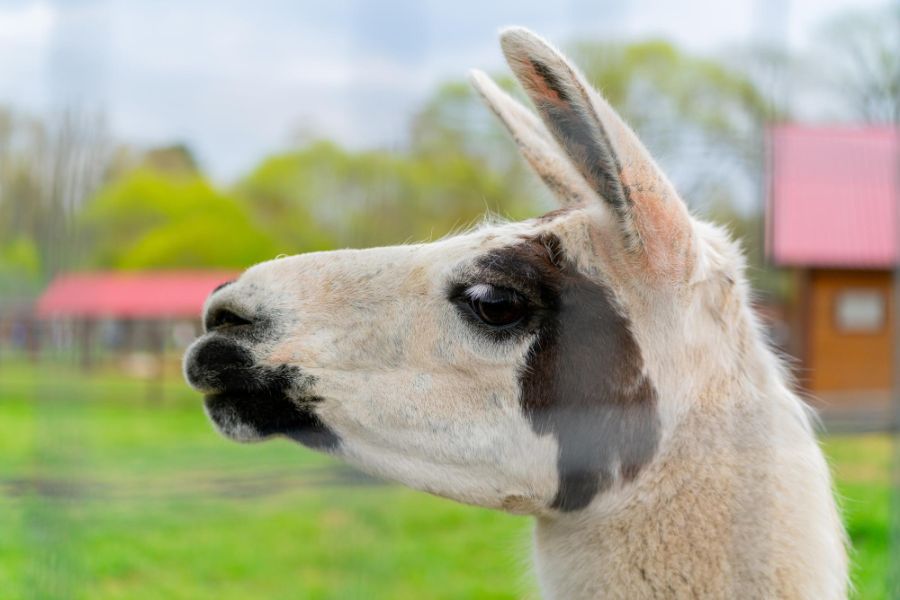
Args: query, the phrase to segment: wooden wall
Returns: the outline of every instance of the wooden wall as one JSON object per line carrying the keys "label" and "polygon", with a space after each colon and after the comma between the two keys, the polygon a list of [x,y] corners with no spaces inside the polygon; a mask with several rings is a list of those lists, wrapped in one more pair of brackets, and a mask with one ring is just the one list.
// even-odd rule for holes
{"label": "wooden wall", "polygon": [[[890,390],[892,383],[892,356],[891,352],[893,317],[891,273],[887,271],[861,271],[816,269],[807,272],[802,290],[801,310],[806,313],[803,325],[806,332],[803,355],[806,371],[799,377],[814,392],[857,390]],[[884,326],[873,332],[843,332],[838,325],[836,306],[840,292],[848,289],[876,289],[884,294],[886,311]]]}

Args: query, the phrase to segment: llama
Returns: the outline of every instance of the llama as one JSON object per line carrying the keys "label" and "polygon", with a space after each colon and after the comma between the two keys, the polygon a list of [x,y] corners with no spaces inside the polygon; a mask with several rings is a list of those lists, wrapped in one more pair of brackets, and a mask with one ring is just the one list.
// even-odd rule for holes
{"label": "llama", "polygon": [[845,538],[832,493],[828,468],[815,439],[805,406],[790,389],[782,364],[766,344],[750,305],[741,252],[720,229],[695,219],[629,127],[556,49],[529,31],[513,27],[500,34],[504,55],[537,111],[534,115],[478,71],[472,74],[473,85],[510,132],[524,157],[560,201],[560,209],[529,221],[489,225],[433,243],[305,254],[261,263],[210,295],[204,310],[205,332],[186,352],[184,371],[189,384],[204,394],[207,415],[223,435],[244,442],[280,435],[336,456],[370,473],[456,501],[535,517],[534,564],[545,598],[843,598],[847,592]]}

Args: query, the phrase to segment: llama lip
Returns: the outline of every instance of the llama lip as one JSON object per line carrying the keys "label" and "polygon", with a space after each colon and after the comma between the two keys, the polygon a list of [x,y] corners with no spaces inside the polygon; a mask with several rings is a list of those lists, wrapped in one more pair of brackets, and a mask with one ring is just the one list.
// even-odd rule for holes
{"label": "llama lip", "polygon": [[205,394],[205,408],[210,419],[219,431],[229,438],[243,442],[260,440],[277,435],[282,435],[312,448],[331,450],[336,448],[340,440],[315,414],[314,406],[319,399],[309,393],[315,379],[304,374],[295,365],[258,365],[248,349],[232,340],[209,334],[196,342],[186,354],[184,369],[187,380],[196,389]]}
{"label": "llama lip", "polygon": [[298,402],[292,400],[283,394],[272,394],[257,392],[234,391],[206,395],[204,402],[207,414],[217,429],[227,437],[240,442],[258,441],[269,437],[281,435],[312,448],[333,451],[340,443],[338,436],[325,425],[314,412],[312,406],[316,400],[311,398]]}

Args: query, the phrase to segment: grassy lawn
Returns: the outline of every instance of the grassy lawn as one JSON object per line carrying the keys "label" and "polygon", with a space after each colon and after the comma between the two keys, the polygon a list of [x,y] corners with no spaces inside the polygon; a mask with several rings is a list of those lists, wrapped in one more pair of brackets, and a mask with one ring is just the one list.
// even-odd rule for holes
{"label": "grassy lawn", "polygon": [[[165,385],[162,402],[149,401],[147,384],[110,374],[86,377],[65,368],[0,364],[0,598],[32,598],[216,598],[536,598],[535,587],[528,574],[529,520],[472,508],[364,478],[329,459],[280,440],[246,447],[220,439],[207,424],[197,397],[174,379]],[[833,462],[854,547],[854,577],[860,598],[886,598],[890,442],[884,435],[828,438],[824,444]]]}

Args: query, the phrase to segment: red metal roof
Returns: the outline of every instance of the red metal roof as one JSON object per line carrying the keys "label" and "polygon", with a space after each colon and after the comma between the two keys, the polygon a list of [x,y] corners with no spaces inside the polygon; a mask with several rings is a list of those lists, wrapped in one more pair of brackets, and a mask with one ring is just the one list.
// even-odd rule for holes
{"label": "red metal roof", "polygon": [[38,300],[36,311],[39,317],[89,317],[142,318],[182,317],[199,317],[206,298],[213,289],[222,283],[235,278],[237,273],[222,271],[166,271],[162,272],[103,272],[66,274],[56,278]]}
{"label": "red metal roof", "polygon": [[777,127],[770,131],[770,195],[768,201],[767,251],[774,262],[781,265],[865,268],[890,268],[897,258],[898,181],[898,134],[892,127],[875,128],[810,127],[790,125]]}

